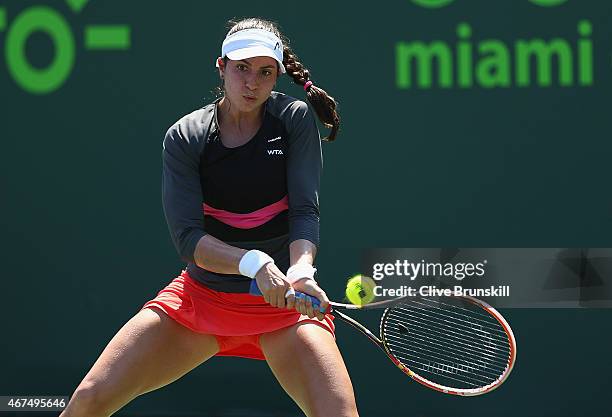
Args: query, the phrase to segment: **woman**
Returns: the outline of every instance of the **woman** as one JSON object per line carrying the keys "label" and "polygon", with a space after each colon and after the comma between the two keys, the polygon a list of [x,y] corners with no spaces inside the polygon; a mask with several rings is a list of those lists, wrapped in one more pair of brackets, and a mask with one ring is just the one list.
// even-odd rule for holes
{"label": "woman", "polygon": [[[216,62],[222,82],[222,98],[183,117],[169,129],[164,140],[163,200],[165,214],[173,241],[182,258],[189,263],[186,269],[126,324],[111,341],[74,393],[62,416],[109,416],[137,396],[168,384],[215,355],[265,359],[282,386],[308,416],[355,417],[357,413],[351,382],[335,342],[333,321],[303,299],[294,297],[296,290],[319,298],[323,311],[330,301],[314,279],[314,263],[318,241],[318,195],[321,164],[321,143],[315,120],[307,104],[272,90],[278,77],[284,72],[305,89],[309,101],[323,123],[332,129],[328,141],[334,140],[339,126],[334,100],[310,81],[308,72],[297,59],[273,23],[259,19],[245,19],[234,24],[223,43],[221,56]],[[249,294],[254,280],[264,297]]]}

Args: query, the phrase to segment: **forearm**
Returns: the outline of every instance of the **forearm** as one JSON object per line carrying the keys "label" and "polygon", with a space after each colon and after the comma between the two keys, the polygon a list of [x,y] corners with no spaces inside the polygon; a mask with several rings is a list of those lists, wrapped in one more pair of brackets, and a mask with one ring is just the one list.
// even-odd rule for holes
{"label": "forearm", "polygon": [[199,240],[194,253],[194,258],[196,265],[209,271],[224,274],[239,274],[239,265],[240,261],[247,250],[231,246],[210,235],[205,235]]}
{"label": "forearm", "polygon": [[[195,263],[200,267],[212,272],[227,274],[239,274],[239,263],[247,250],[231,246],[210,235],[206,235],[201,238],[196,246],[194,254]],[[298,239],[290,244],[290,266],[300,263],[313,264],[316,254],[316,245],[309,241],[304,239]]]}
{"label": "forearm", "polygon": [[316,254],[317,249],[316,245],[308,240],[304,239],[300,239],[293,241],[290,245],[290,267],[299,263],[306,263],[310,265],[313,265]]}

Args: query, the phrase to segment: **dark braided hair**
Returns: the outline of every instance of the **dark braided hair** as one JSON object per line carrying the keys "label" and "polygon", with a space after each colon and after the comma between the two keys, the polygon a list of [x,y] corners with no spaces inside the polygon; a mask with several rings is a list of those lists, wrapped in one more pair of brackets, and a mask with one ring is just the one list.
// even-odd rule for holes
{"label": "dark braided hair", "polygon": [[[228,21],[229,31],[227,35],[246,29],[262,29],[273,33],[282,40],[284,46],[283,55],[283,65],[285,66],[286,72],[293,80],[297,84],[304,87],[308,81],[313,82],[310,78],[310,73],[298,59],[296,55],[289,46],[288,39],[281,33],[276,24],[270,21],[259,18],[247,18],[240,20],[232,20]],[[306,90],[307,99],[315,111],[319,119],[326,127],[331,129],[329,136],[322,139],[329,142],[334,141],[338,132],[340,123],[340,118],[336,110],[337,104],[334,98],[329,95],[326,91],[319,87],[312,84]],[[227,56],[223,59],[227,62]]]}

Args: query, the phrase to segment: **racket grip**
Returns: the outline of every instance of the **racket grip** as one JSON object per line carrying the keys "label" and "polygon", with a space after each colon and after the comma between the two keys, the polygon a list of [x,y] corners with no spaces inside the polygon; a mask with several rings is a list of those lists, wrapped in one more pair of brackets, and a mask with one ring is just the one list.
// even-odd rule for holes
{"label": "racket grip", "polygon": [[[296,299],[302,298],[306,300],[310,300],[312,304],[313,308],[320,311],[320,301],[316,298],[307,294],[297,291],[296,290],[295,295]],[[259,296],[263,295],[262,294],[259,288],[255,279],[251,281],[250,287],[249,294]]]}

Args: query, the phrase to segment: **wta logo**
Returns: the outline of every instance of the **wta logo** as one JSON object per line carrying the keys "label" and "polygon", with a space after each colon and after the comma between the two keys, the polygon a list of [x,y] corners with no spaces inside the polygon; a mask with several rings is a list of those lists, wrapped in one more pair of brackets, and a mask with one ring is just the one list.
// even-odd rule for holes
{"label": "wta logo", "polygon": [[[456,0],[412,0],[412,2],[422,7],[429,8],[440,8],[446,6],[455,1]],[[543,7],[552,7],[560,5],[566,2],[568,0],[527,0],[536,5]]]}
{"label": "wta logo", "polygon": [[[9,16],[12,11],[0,6],[0,32],[6,31],[4,42],[6,63],[9,74],[16,84],[25,91],[32,94],[41,95],[52,93],[62,87],[70,76],[74,67],[77,54],[75,35],[65,17],[55,9],[42,5],[28,7],[15,14],[9,25]],[[110,24],[85,25],[82,42],[86,51],[128,50],[131,45],[130,27],[126,25]],[[52,57],[49,64],[44,65],[37,65],[26,52],[28,42],[35,34],[42,34],[51,40],[53,47]],[[65,0],[68,11],[79,15],[90,0]]]}

